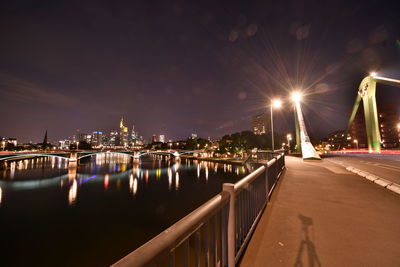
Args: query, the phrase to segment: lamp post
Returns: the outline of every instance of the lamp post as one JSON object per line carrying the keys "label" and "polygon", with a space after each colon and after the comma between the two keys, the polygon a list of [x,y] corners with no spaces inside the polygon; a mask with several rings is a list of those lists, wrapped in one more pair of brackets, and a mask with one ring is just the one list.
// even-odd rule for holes
{"label": "lamp post", "polygon": [[287,134],[286,138],[287,136],[288,149],[290,153],[290,142],[292,139],[292,138],[291,134]]}
{"label": "lamp post", "polygon": [[271,105],[270,106],[271,122],[271,131],[272,147],[272,151],[274,151],[274,138],[273,121],[273,108],[280,108],[282,104],[281,100],[277,99],[273,100]]}
{"label": "lamp post", "polygon": [[352,141],[355,143],[357,150],[359,149],[358,142],[358,140],[356,139]]}

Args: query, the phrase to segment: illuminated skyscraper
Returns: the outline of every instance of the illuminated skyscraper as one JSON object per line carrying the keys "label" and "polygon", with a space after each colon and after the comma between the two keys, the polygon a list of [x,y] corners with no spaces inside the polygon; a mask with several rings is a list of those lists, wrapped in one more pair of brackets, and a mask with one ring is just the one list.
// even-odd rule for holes
{"label": "illuminated skyscraper", "polygon": [[129,142],[131,146],[135,146],[138,140],[137,132],[135,132],[135,129],[133,124],[132,126],[131,134],[130,138],[130,142]]}
{"label": "illuminated skyscraper", "polygon": [[96,131],[92,133],[91,144],[92,146],[97,147],[101,146],[102,144],[103,133],[99,131]]}
{"label": "illuminated skyscraper", "polygon": [[269,114],[264,113],[252,117],[251,121],[253,133],[256,135],[258,135],[265,134],[270,128],[270,119],[268,115]]}
{"label": "illuminated skyscraper", "polygon": [[120,141],[120,139],[117,131],[111,131],[110,133],[109,142],[108,140],[109,145],[113,147],[114,146],[115,146],[119,145]]}
{"label": "illuminated skyscraper", "polygon": [[128,127],[124,126],[124,123],[123,118],[122,116],[120,123],[120,143],[119,145],[126,147],[128,146]]}

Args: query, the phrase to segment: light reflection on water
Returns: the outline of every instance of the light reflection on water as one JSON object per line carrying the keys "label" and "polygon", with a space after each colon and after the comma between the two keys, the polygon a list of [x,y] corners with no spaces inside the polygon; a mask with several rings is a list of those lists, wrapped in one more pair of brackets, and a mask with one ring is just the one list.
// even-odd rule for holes
{"label": "light reflection on water", "polygon": [[[80,261],[84,267],[94,259],[85,259],[92,254],[84,255],[85,248],[90,247],[99,254],[92,266],[100,266],[112,264],[117,259],[123,257],[126,251],[134,249],[221,191],[223,182],[234,182],[247,173],[244,167],[218,163],[186,159],[176,160],[172,157],[150,156],[137,161],[126,155],[100,154],[86,159],[77,164],[58,158],[44,158],[26,159],[7,163],[9,168],[0,171],[0,226],[9,229],[6,236],[0,236],[4,242],[15,239],[14,243],[26,242],[26,250],[10,246],[9,251],[0,251],[0,257],[11,265],[16,258],[21,258],[21,265],[29,265],[20,255],[29,255],[38,245],[34,242],[56,243],[67,250],[48,251],[47,255],[60,255],[73,266],[79,266]],[[95,222],[97,226],[88,231],[79,222]],[[76,234],[83,238],[78,247],[72,238]],[[47,258],[37,258],[42,266],[50,266],[45,264]],[[28,228],[17,226],[26,221],[30,223]],[[104,246],[113,239],[117,245]],[[33,241],[25,240],[24,235],[32,236]],[[43,230],[35,232],[32,227]]]}
{"label": "light reflection on water", "polygon": [[68,197],[68,203],[71,205],[75,203],[77,195],[77,190],[78,186],[77,185],[77,181],[75,180],[73,180],[72,185],[70,187]]}
{"label": "light reflection on water", "polygon": [[[179,171],[181,164],[180,160],[173,162],[172,169],[170,157],[154,156],[150,156],[151,160],[151,167],[142,165],[142,161],[132,161],[131,157],[124,155],[100,154],[93,157],[94,160],[90,160],[88,164],[84,164],[84,167],[78,166],[76,162],[68,162],[63,159],[50,157],[50,158],[27,159],[18,161],[11,162],[8,169],[3,171],[0,182],[6,188],[13,188],[13,190],[22,190],[53,186],[53,179],[59,179],[61,187],[67,184],[69,185],[69,192],[67,198],[69,204],[74,204],[77,197],[78,187],[91,180],[102,181],[105,190],[107,190],[111,179],[122,178],[126,175],[130,180],[129,189],[135,196],[139,186],[138,181],[144,178],[147,184],[152,176],[159,180],[165,172],[168,178],[168,189],[171,190],[173,186],[173,176],[175,176],[174,184],[175,190],[179,189]],[[190,169],[194,167],[196,170],[197,178],[204,177],[206,182],[209,180],[209,167],[213,170],[216,175],[220,164],[212,162],[193,160],[185,160],[185,169]],[[67,180],[65,180],[65,175],[61,175],[53,177],[39,177],[39,179],[26,179],[28,170],[35,170],[43,168],[54,169],[67,172]],[[235,166],[234,171],[232,164],[223,164],[224,173],[230,173],[235,172],[236,175],[243,175],[247,172],[244,166]],[[90,174],[95,172],[95,176]]]}

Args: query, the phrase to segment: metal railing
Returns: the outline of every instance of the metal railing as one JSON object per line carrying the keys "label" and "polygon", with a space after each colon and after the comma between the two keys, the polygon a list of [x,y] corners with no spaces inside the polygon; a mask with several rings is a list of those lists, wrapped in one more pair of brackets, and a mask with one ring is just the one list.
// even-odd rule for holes
{"label": "metal railing", "polygon": [[278,154],[266,164],[261,166],[235,184],[225,183],[223,187],[223,191],[148,242],[126,256],[112,266],[116,267],[135,266],[222,266],[234,267],[241,256],[261,216],[270,195],[285,166],[283,154]]}

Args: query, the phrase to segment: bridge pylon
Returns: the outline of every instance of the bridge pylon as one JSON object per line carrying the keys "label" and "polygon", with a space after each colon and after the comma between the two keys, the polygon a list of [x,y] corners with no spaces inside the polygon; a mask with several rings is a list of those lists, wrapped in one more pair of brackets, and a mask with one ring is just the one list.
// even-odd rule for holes
{"label": "bridge pylon", "polygon": [[71,151],[70,156],[68,159],[68,168],[74,168],[76,169],[78,165],[78,153],[76,152],[72,152]]}
{"label": "bridge pylon", "polygon": [[133,155],[133,159],[135,160],[139,160],[140,156],[140,153],[138,151],[134,151]]}
{"label": "bridge pylon", "polygon": [[371,74],[363,79],[359,85],[357,97],[349,120],[347,128],[346,135],[349,130],[354,119],[362,99],[363,103],[364,113],[365,118],[367,137],[368,146],[369,152],[381,152],[381,139],[378,120],[378,116],[376,100],[376,86],[377,82],[379,82],[393,86],[400,87],[400,80],[398,80],[382,77],[376,76],[376,74]]}

